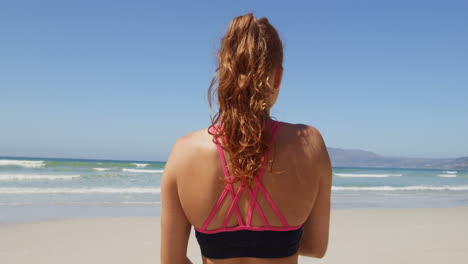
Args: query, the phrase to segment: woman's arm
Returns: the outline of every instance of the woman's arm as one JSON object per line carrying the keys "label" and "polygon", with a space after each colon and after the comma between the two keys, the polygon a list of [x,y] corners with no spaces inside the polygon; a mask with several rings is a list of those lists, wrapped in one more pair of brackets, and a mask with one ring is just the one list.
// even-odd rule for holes
{"label": "woman's arm", "polygon": [[182,155],[185,153],[180,151],[180,139],[175,144],[167,161],[162,178],[161,187],[162,215],[161,213],[161,246],[160,250],[161,258],[161,264],[189,264],[193,263],[187,258],[187,249],[188,241],[191,229],[191,225],[188,221],[183,211],[179,198],[177,187],[177,175],[179,175],[183,169],[183,163],[184,162]]}
{"label": "woman's arm", "polygon": [[312,153],[312,163],[314,166],[314,174],[319,178],[318,183],[318,193],[312,210],[304,225],[304,232],[299,251],[300,255],[311,257],[320,258],[324,257],[328,247],[330,214],[330,205],[332,181],[332,169],[330,159],[324,141],[320,134],[316,129],[311,127],[309,131],[311,145],[309,153]]}

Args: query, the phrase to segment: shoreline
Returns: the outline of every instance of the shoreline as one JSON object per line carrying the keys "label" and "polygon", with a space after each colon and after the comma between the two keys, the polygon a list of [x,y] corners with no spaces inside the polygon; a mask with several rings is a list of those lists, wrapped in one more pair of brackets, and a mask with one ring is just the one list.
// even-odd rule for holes
{"label": "shoreline", "polygon": [[[466,246],[468,242],[468,228],[465,222],[468,217],[468,206],[463,207],[441,208],[378,208],[340,209],[332,208],[331,212],[329,245],[326,256],[322,259],[299,257],[299,263],[424,263],[463,263],[468,257]],[[119,263],[159,263],[159,250],[160,228],[159,217],[123,217],[78,218],[21,223],[0,224],[0,262],[21,264],[26,263],[82,263],[86,261],[90,263],[108,262]],[[188,248],[188,255],[194,263],[201,263],[199,249],[192,230]]]}

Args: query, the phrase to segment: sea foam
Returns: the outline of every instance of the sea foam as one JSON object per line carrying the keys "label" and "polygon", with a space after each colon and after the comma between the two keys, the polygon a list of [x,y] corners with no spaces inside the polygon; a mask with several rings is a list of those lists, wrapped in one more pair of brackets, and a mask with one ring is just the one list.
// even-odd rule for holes
{"label": "sea foam", "polygon": [[454,178],[458,176],[455,174],[440,174],[437,176],[441,177],[452,178]]}
{"label": "sea foam", "polygon": [[343,186],[332,186],[332,190],[339,191],[396,191],[422,191],[424,190],[441,191],[447,190],[452,191],[461,191],[468,190],[468,185],[450,186],[451,185],[437,186],[432,186],[416,185],[414,186],[402,186],[398,187],[388,186],[373,186],[365,187]]}
{"label": "sea foam", "polygon": [[100,171],[107,171],[111,169],[109,168],[93,168],[93,170]]}
{"label": "sea foam", "polygon": [[359,177],[374,178],[391,177],[398,177],[403,175],[401,174],[359,174],[341,173],[334,173],[335,176],[344,177]]}
{"label": "sea foam", "polygon": [[44,161],[38,160],[40,161],[26,160],[13,160],[3,159],[1,160],[0,161],[0,166],[18,166],[32,168],[38,168],[43,167],[46,165]]}
{"label": "sea foam", "polygon": [[149,165],[150,164],[142,163],[131,163],[134,165],[138,168],[143,168]]}
{"label": "sea foam", "polygon": [[0,188],[0,194],[90,194],[94,193],[109,194],[116,193],[139,194],[160,194],[160,188],[137,188],[139,187],[131,188],[123,188],[101,187],[97,187],[95,188]]}
{"label": "sea foam", "polygon": [[35,174],[0,174],[0,181],[6,181],[27,180],[70,180],[80,178],[80,175],[55,175]]}
{"label": "sea foam", "polygon": [[163,173],[164,170],[160,169],[156,170],[140,169],[134,169],[124,168],[121,170],[125,172],[140,173]]}

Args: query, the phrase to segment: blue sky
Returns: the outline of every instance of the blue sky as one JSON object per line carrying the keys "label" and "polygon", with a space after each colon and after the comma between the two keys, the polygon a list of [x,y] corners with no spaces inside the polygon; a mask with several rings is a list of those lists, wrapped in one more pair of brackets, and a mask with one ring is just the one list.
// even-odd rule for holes
{"label": "blue sky", "polygon": [[451,157],[468,156],[468,18],[467,1],[305,1],[301,2],[267,1],[172,1],[168,3],[148,1],[16,1],[0,3],[0,156],[23,156],[153,160],[165,160],[175,139],[187,133],[208,126],[210,120],[206,94],[215,66],[215,54],[222,36],[233,17],[253,11],[256,17],[266,16],[278,30],[285,45],[284,74],[279,100],[270,113],[279,120],[315,126],[320,130],[328,146],[368,150],[388,156],[431,157]]}

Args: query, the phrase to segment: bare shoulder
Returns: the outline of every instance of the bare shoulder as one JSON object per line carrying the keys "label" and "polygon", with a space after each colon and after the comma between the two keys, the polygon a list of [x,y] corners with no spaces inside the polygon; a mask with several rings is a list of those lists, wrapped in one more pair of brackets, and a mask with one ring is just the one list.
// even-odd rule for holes
{"label": "bare shoulder", "polygon": [[210,147],[209,140],[210,135],[208,133],[207,129],[200,129],[202,130],[193,131],[182,136],[176,140],[173,146],[167,162],[164,171],[167,175],[170,172],[175,175],[180,175],[187,171],[191,170],[196,164],[199,160],[203,158],[203,153],[207,153]]}
{"label": "bare shoulder", "polygon": [[209,141],[210,136],[208,133],[208,129],[204,128],[206,129],[202,129],[190,132],[178,138],[174,144],[171,155],[176,155],[180,159],[188,160],[192,159],[195,155],[200,154],[200,151],[202,151],[210,146]]}
{"label": "bare shoulder", "polygon": [[305,166],[312,172],[308,175],[314,175],[314,179],[320,180],[321,184],[321,188],[329,189],[332,176],[332,168],[330,159],[326,145],[320,131],[315,127],[303,124],[294,124],[284,123],[285,127],[286,133],[290,133],[291,136],[296,138],[295,140],[299,144],[296,148],[296,152],[299,148],[303,153],[306,162],[304,162]]}
{"label": "bare shoulder", "polygon": [[199,141],[208,136],[208,132],[206,128],[190,132],[184,135],[177,139],[174,145],[174,146],[181,147],[195,147],[199,142]]}
{"label": "bare shoulder", "polygon": [[324,140],[320,131],[316,128],[312,126],[304,124],[298,123],[300,124],[294,124],[285,122],[281,122],[283,123],[283,127],[288,135],[289,136],[296,138],[306,154],[311,157],[316,157],[321,154],[325,151],[326,153],[326,148]]}

